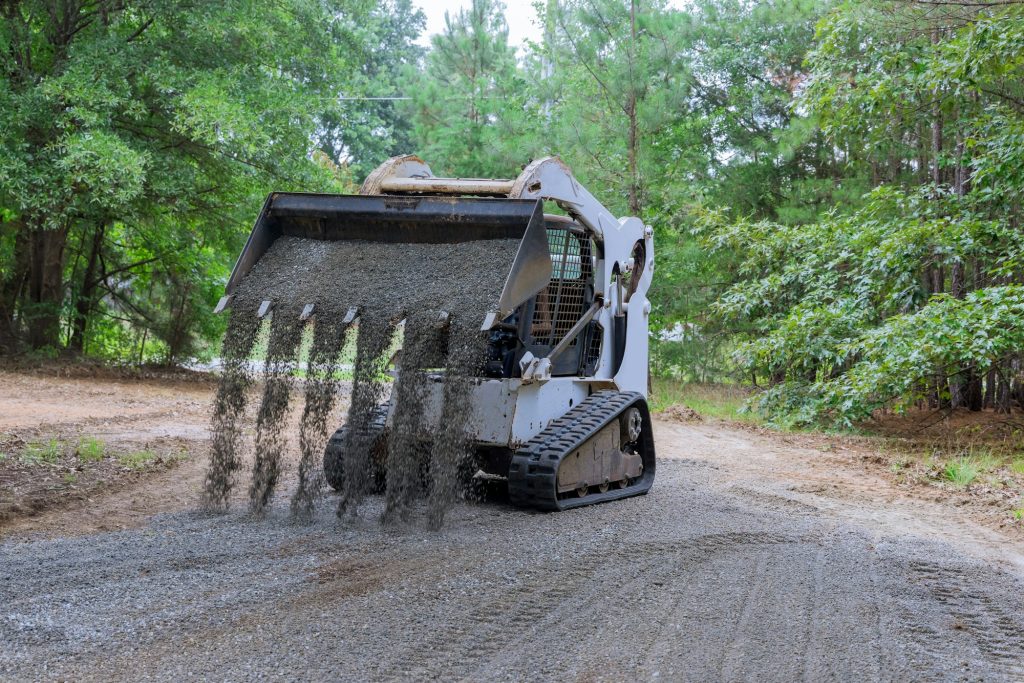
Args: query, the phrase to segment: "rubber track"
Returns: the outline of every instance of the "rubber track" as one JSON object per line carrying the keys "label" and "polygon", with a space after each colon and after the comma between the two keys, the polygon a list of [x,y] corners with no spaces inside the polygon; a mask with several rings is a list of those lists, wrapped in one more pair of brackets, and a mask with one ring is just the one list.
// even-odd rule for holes
{"label": "rubber track", "polygon": [[[347,426],[343,425],[336,430],[329,440],[325,448],[323,459],[323,467],[326,479],[329,485],[336,490],[340,490],[343,479],[340,462],[344,454],[345,443],[347,436]],[[386,428],[389,405],[385,403],[377,406],[367,429],[376,434],[383,434]]]}
{"label": "rubber track", "polygon": [[[650,414],[644,397],[641,393],[606,390],[594,393],[561,417],[554,420],[542,431],[513,454],[508,481],[510,501],[515,505],[549,511],[562,510],[644,494],[652,487],[655,473],[655,455]],[[636,482],[626,488],[610,490],[604,493],[594,492],[582,497],[559,498],[557,492],[557,476],[562,460],[616,419],[627,409],[634,406],[640,409],[643,420],[641,439],[641,454],[644,471]]]}

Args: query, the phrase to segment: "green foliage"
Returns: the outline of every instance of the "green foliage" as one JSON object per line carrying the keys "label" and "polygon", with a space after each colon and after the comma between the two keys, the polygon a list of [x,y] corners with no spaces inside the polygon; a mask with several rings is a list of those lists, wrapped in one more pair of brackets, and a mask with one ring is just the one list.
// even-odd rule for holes
{"label": "green foliage", "polygon": [[704,209],[694,227],[704,246],[720,256],[733,282],[711,305],[712,318],[740,332],[734,360],[746,375],[769,384],[757,406],[777,424],[798,425],[834,422],[848,427],[883,407],[900,408],[922,403],[964,405],[964,387],[990,369],[996,371],[1023,348],[1024,291],[1019,284],[1024,250],[1014,200],[1024,188],[1020,151],[1024,110],[1011,104],[1016,96],[1006,77],[1024,75],[1024,14],[1019,6],[970,10],[970,19],[933,12],[922,3],[845,3],[821,21],[808,62],[812,74],[799,101],[833,147],[842,150],[846,171],[859,187],[869,168],[877,186],[860,201],[835,201],[836,207],[809,223],[797,224],[755,217],[737,219],[730,211]]}
{"label": "green foliage", "polygon": [[353,181],[362,179],[387,158],[416,151],[417,146],[412,139],[412,125],[407,108],[390,98],[405,93],[403,78],[405,73],[418,68],[426,51],[413,42],[426,25],[423,12],[413,7],[411,0],[385,0],[376,3],[361,20],[346,45],[361,66],[346,75],[345,99],[326,109],[320,116],[315,138],[318,146],[337,166],[350,168]]}
{"label": "green foliage", "polygon": [[31,443],[27,444],[20,456],[21,462],[28,465],[49,464],[54,464],[63,455],[64,449],[64,444],[55,438],[51,438],[45,443]]}
{"label": "green foliage", "polygon": [[[220,334],[223,323],[209,313],[263,198],[269,190],[340,190],[352,185],[345,171],[311,156],[313,134],[326,118],[325,104],[356,79],[359,53],[348,48],[369,43],[380,24],[363,25],[373,6],[362,0],[290,0],[284,3],[243,0],[213,3],[200,10],[173,1],[72,3],[50,8],[48,3],[26,0],[5,8],[0,57],[5,76],[0,91],[0,206],[3,265],[0,278],[0,336],[25,334],[34,347],[50,346],[138,360],[157,355],[170,363],[199,354]],[[29,259],[18,256],[43,240],[52,258]],[[40,287],[21,288],[24,279],[42,283]]]}
{"label": "green foliage", "polygon": [[118,455],[117,458],[118,462],[124,467],[130,469],[142,469],[153,463],[157,456],[152,451],[144,450]]}
{"label": "green foliage", "polygon": [[859,359],[843,377],[821,383],[826,405],[849,419],[864,419],[891,399],[899,397],[909,401],[918,398],[926,389],[923,383],[938,368],[944,377],[963,373],[972,367],[988,367],[1024,344],[1024,285],[989,288],[968,294],[964,300],[942,295],[935,298],[915,313],[894,317],[878,328],[863,335],[849,346],[849,353]]}
{"label": "green foliage", "polygon": [[82,437],[79,442],[76,451],[76,455],[81,462],[86,463],[101,461],[105,455],[106,446],[103,441],[94,437]]}
{"label": "green foliage", "polygon": [[973,459],[962,457],[961,458],[951,461],[945,466],[943,473],[946,479],[957,486],[965,487],[973,483],[980,473],[980,469],[977,463]]}

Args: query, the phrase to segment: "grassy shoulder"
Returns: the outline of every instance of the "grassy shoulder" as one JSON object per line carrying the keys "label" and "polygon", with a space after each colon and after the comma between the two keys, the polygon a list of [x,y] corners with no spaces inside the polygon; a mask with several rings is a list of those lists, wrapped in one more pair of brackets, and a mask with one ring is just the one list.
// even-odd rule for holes
{"label": "grassy shoulder", "polygon": [[692,383],[665,377],[653,377],[650,407],[653,412],[660,413],[667,411],[676,406],[684,406],[703,417],[752,424],[763,424],[763,419],[754,411],[745,410],[747,399],[753,394],[750,390],[737,385]]}
{"label": "grassy shoulder", "polygon": [[[935,494],[957,500],[957,504],[972,502],[997,509],[1006,523],[1024,529],[1024,425],[1005,415],[992,412],[972,413],[961,411],[949,413],[921,410],[900,414],[879,414],[872,420],[845,432],[823,429],[803,429],[796,432],[823,450],[832,450],[831,442],[841,440],[864,464],[884,470],[897,485],[909,488],[923,487]],[[756,396],[755,390],[737,385],[689,383],[670,378],[657,377],[652,380],[651,409],[665,418],[689,422],[706,419],[794,435],[794,430],[775,427],[749,405]]]}

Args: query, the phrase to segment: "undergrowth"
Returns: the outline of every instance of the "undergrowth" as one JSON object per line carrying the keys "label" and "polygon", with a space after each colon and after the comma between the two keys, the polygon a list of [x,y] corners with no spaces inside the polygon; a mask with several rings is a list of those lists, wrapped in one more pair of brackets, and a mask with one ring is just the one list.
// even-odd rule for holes
{"label": "undergrowth", "polygon": [[978,476],[980,472],[980,468],[976,461],[965,457],[961,457],[947,463],[944,470],[945,477],[952,483],[957,486],[965,487],[971,484]]}
{"label": "undergrowth", "polygon": [[750,423],[761,423],[762,419],[758,414],[746,409],[746,403],[750,394],[748,390],[736,385],[692,383],[669,377],[653,377],[650,404],[651,412],[662,412],[675,405],[683,405],[706,417]]}
{"label": "undergrowth", "polygon": [[64,445],[57,439],[53,438],[45,443],[38,443],[36,442],[27,444],[20,457],[23,464],[55,464],[63,453]]}
{"label": "undergrowth", "polygon": [[130,469],[140,469],[145,467],[152,463],[156,458],[156,454],[151,451],[145,450],[118,455],[118,461],[121,465]]}
{"label": "undergrowth", "polygon": [[85,463],[96,462],[102,460],[105,455],[106,446],[103,441],[94,437],[82,437],[79,442],[76,452],[78,459]]}

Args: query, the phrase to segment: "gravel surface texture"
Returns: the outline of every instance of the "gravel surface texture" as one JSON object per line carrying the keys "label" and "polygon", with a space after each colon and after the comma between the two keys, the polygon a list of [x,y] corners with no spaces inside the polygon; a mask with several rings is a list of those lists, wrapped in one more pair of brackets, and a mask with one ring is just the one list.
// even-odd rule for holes
{"label": "gravel surface texture", "polygon": [[762,490],[730,485],[726,468],[698,460],[673,458],[659,462],[659,479],[648,496],[561,513],[545,514],[515,510],[499,502],[455,506],[440,532],[384,527],[376,520],[385,500],[371,495],[359,520],[337,520],[331,505],[319,504],[311,526],[290,523],[287,499],[275,500],[262,520],[238,510],[222,517],[189,512],[158,516],[142,529],[55,540],[8,540],[0,545],[0,678],[7,680],[572,680],[821,680],[1018,681],[1024,679],[1024,582],[1018,569],[973,560],[961,547],[912,534],[894,533]]}

